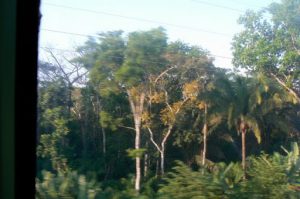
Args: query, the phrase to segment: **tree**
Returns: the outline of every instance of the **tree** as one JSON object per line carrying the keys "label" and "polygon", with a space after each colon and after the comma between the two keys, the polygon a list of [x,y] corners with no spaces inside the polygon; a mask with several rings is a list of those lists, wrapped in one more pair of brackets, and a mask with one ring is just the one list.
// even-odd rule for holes
{"label": "tree", "polygon": [[152,95],[150,97],[151,103],[159,103],[161,102],[165,105],[161,108],[160,113],[160,119],[163,124],[163,125],[168,126],[167,127],[166,131],[161,133],[162,134],[162,138],[160,143],[158,145],[158,141],[155,141],[154,136],[154,134],[152,130],[152,126],[154,126],[152,123],[151,118],[154,116],[150,113],[146,113],[142,119],[145,123],[145,125],[144,125],[147,129],[150,135],[150,139],[160,154],[160,171],[161,175],[164,175],[165,167],[165,154],[166,144],[168,140],[168,139],[171,134],[176,122],[177,118],[177,116],[180,112],[184,105],[189,99],[190,98],[184,98],[186,99],[179,100],[171,104],[169,102],[169,98],[167,90],[163,89],[165,90],[162,92],[157,92],[157,91]]}
{"label": "tree", "polygon": [[[186,44],[179,41],[171,43],[168,47],[168,50],[166,54],[167,58],[173,65],[178,67],[178,71],[176,77],[182,79],[177,83],[182,87],[183,95],[184,99],[190,99],[190,103],[195,104],[196,101],[203,104],[200,109],[204,109],[204,114],[203,137],[204,138],[203,145],[203,156],[204,160],[206,156],[206,148],[207,126],[207,107],[208,102],[205,96],[207,94],[206,86],[211,80],[213,76],[214,71],[216,70],[212,63],[213,60],[209,57],[209,53],[205,50],[198,46],[191,46],[187,44]],[[199,95],[202,99],[201,103],[199,100]]]}
{"label": "tree", "polygon": [[256,99],[251,101],[253,93],[255,96],[255,92],[252,82],[247,79],[240,77],[236,77],[232,85],[233,93],[232,98],[232,102],[229,106],[228,117],[228,123],[229,127],[235,127],[238,133],[241,134],[242,150],[242,167],[245,173],[246,167],[246,135],[247,131],[252,131],[254,134],[259,144],[261,141],[261,133],[256,117],[253,113],[254,113],[251,108],[257,101],[256,97],[253,99]]}
{"label": "tree", "polygon": [[[99,39],[91,39],[83,46],[78,49],[80,55],[71,61],[62,55],[48,53],[49,62],[41,62],[38,90],[38,132],[42,133],[38,142],[37,181],[37,197],[122,198],[255,198],[271,196],[275,198],[296,198],[299,194],[299,151],[295,144],[293,153],[268,155],[282,147],[287,147],[291,141],[300,141],[299,105],[292,92],[282,86],[274,77],[263,71],[253,71],[245,76],[237,75],[213,66],[213,59],[207,51],[198,46],[194,46],[177,41],[168,43],[164,29],[157,28],[149,31],[132,32],[125,36],[121,31],[108,32],[99,34]],[[168,172],[177,160],[182,161],[173,171]],[[81,83],[79,76],[85,77],[86,72],[90,76]],[[96,185],[90,179],[100,181],[101,185]],[[295,80],[292,89],[298,88]]]}
{"label": "tree", "polygon": [[[162,56],[164,50],[167,44],[166,34],[162,28],[158,28],[147,31],[133,32],[129,34],[126,44],[122,36],[122,32],[120,31],[104,33],[100,35],[100,42],[91,54],[96,57],[91,72],[91,80],[99,89],[102,94],[106,94],[112,92],[126,92],[133,117],[135,133],[135,150],[140,151],[141,129],[141,120],[144,108],[145,99],[148,91],[147,90],[150,75],[157,75],[165,67],[164,60]],[[138,192],[140,189],[141,173],[141,156],[136,156],[136,171],[135,188]],[[85,56],[78,61],[91,56],[90,51],[88,51],[86,56]],[[89,62],[86,67],[90,66]],[[91,45],[89,42],[87,45]],[[91,43],[95,46],[93,42]]]}
{"label": "tree", "polygon": [[[45,50],[49,56],[48,62],[39,61],[38,75],[40,97],[44,99],[40,100],[44,104],[39,104],[39,117],[42,117],[43,113],[43,109],[46,107],[42,105],[51,106],[53,108],[57,106],[63,106],[62,110],[65,110],[67,107],[66,115],[65,115],[68,119],[71,118],[71,114],[73,106],[74,106],[72,96],[74,92],[75,87],[81,85],[81,86],[85,84],[86,76],[88,71],[81,66],[72,62],[67,58],[63,55],[56,55],[52,48],[47,48],[43,50]],[[85,152],[87,147],[86,141],[86,137],[85,133],[84,128],[81,128],[82,138],[82,145],[84,149]],[[54,102],[56,100],[64,103],[55,103],[55,105],[50,101]],[[60,93],[50,93],[56,90]],[[48,102],[42,101],[48,99]],[[38,137],[39,140],[39,134]]]}
{"label": "tree", "polygon": [[[297,116],[295,116],[295,111],[297,107],[294,103],[294,97],[276,82],[273,78],[269,78],[261,73],[255,76],[256,81],[253,85],[255,89],[255,95],[252,95],[252,101],[256,101],[256,103],[252,103],[251,109],[254,115],[256,115],[256,119],[260,125],[262,133],[262,149],[267,152],[272,152],[276,149],[279,151],[280,145],[284,145],[289,144],[284,141],[293,132],[295,132],[291,117],[293,114],[294,116],[293,118],[297,120]],[[270,138],[276,139],[276,144],[272,139]]]}
{"label": "tree", "polygon": [[[52,82],[54,81],[61,80],[65,85],[68,91],[68,98],[67,96],[69,112],[70,111],[72,104],[72,100],[71,98],[73,89],[75,85],[84,85],[88,71],[84,69],[81,65],[76,64],[71,61],[63,55],[57,56],[53,51],[51,48],[47,48],[46,51],[50,56],[49,62],[44,62],[40,61],[39,64],[38,74],[39,84],[42,85],[46,83]],[[64,59],[59,59],[62,58]]]}
{"label": "tree", "polygon": [[[146,121],[147,128],[150,134],[150,139],[160,154],[161,174],[164,174],[165,166],[165,146],[175,126],[181,111],[187,103],[195,101],[199,92],[202,88],[199,87],[198,82],[208,79],[214,68],[212,64],[212,60],[208,57],[208,52],[207,52],[198,46],[191,46],[180,41],[176,41],[169,44],[165,54],[166,59],[170,67],[153,80],[153,89],[152,94],[150,97],[150,115]],[[155,126],[153,123],[156,123],[160,121],[153,122],[149,121],[154,117],[160,117],[161,122],[167,127],[166,132],[162,132],[158,137],[162,137],[160,142],[154,140],[153,126]],[[152,104],[164,104],[160,110],[160,116],[156,116],[151,113]],[[160,131],[161,127],[156,124],[156,126]]]}
{"label": "tree", "polygon": [[233,56],[234,54],[233,64],[237,67],[246,69],[253,73],[261,72],[277,81],[281,86],[294,96],[294,101],[300,103],[300,70],[299,66],[300,62],[300,0],[282,0],[281,3],[273,3],[267,8],[258,12],[249,11],[238,20],[240,24],[244,25],[244,30],[235,36],[233,42]]}
{"label": "tree", "polygon": [[67,127],[67,120],[61,115],[61,111],[60,108],[62,107],[55,107],[57,108],[49,109],[47,110],[44,117],[46,117],[51,126],[53,130],[52,132],[44,132],[41,136],[40,142],[37,148],[37,155],[40,157],[45,158],[49,158],[51,162],[52,166],[52,169],[59,172],[65,172],[69,169],[67,165],[67,160],[64,156],[62,152],[63,147],[58,147],[59,145],[63,145],[64,137],[69,133],[69,129]]}
{"label": "tree", "polygon": [[199,156],[203,158],[202,159],[201,163],[204,167],[207,156],[207,138],[209,134],[216,130],[218,126],[219,126],[226,121],[226,106],[230,103],[225,99],[229,97],[227,93],[228,89],[228,81],[227,76],[222,72],[224,71],[219,71],[215,69],[207,80],[199,82],[201,88],[198,95],[196,103],[197,108],[203,113],[203,127],[201,131],[203,136],[203,145],[202,154]]}

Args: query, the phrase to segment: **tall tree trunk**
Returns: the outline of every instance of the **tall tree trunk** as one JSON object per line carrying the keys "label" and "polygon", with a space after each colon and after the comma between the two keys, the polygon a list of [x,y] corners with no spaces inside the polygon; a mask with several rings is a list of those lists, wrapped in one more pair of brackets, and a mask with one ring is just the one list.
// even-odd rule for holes
{"label": "tall tree trunk", "polygon": [[242,166],[244,173],[243,179],[244,178],[245,180],[246,174],[245,176],[246,172],[245,174],[246,170],[246,149],[245,142],[246,136],[245,138],[246,132],[246,131],[244,128],[242,131]]}
{"label": "tall tree trunk", "polygon": [[[144,103],[145,97],[145,93],[143,92],[140,93],[139,96],[132,96],[132,95],[129,89],[127,92],[128,94],[130,106],[133,114],[135,127],[136,136],[135,137],[135,149],[138,150],[140,149],[140,144],[141,126],[141,121],[143,110]],[[135,186],[135,190],[139,192],[140,188],[141,176],[141,158],[137,156],[135,159],[136,163],[136,171]]]}
{"label": "tall tree trunk", "polygon": [[204,119],[203,134],[203,145],[202,160],[202,164],[204,167],[206,158],[207,144],[207,105],[205,102],[205,112],[204,112],[205,114]]}
{"label": "tall tree trunk", "polygon": [[[141,173],[141,158],[137,156],[135,159],[136,161],[136,173],[135,186],[135,190],[138,191],[140,190]],[[140,149],[140,126],[138,125],[136,125],[136,131],[135,144],[135,148],[136,150]]]}
{"label": "tall tree trunk", "polygon": [[82,153],[83,157],[87,156],[86,155],[86,150],[87,152],[86,147],[86,141],[85,128],[86,122],[80,121],[81,138],[82,142],[82,150],[83,148]]}

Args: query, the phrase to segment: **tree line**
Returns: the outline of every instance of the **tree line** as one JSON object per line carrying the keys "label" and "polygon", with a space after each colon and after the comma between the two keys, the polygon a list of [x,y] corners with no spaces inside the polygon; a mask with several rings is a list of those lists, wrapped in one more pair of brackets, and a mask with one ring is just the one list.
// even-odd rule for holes
{"label": "tree line", "polygon": [[[233,38],[233,63],[237,69],[247,69],[242,75],[229,70],[215,67],[213,63],[214,59],[207,50],[199,46],[187,44],[181,41],[169,42],[164,28],[160,27],[145,31],[135,31],[126,35],[120,30],[101,33],[97,39],[91,38],[75,50],[78,54],[70,59],[48,48],[49,61],[40,61],[39,66],[37,148],[37,198],[55,198],[70,194],[75,198],[146,198],[190,198],[194,197],[215,198],[245,198],[275,196],[271,198],[298,198],[300,184],[299,174],[300,164],[298,144],[300,133],[300,28],[299,13],[300,4],[299,0],[284,0],[280,3],[273,3],[267,8],[258,12],[248,11],[238,20],[245,28]],[[292,142],[296,142],[291,149],[287,150]],[[259,186],[264,184],[267,188],[263,189]]]}

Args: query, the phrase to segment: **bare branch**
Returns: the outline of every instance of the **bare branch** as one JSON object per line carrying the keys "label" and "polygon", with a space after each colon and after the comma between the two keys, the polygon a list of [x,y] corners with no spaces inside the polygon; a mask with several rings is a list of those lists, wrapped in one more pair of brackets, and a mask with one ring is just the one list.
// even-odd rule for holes
{"label": "bare branch", "polygon": [[292,89],[290,88],[280,79],[273,73],[271,73],[271,76],[281,85],[291,94],[295,97],[298,102],[299,104],[300,102],[300,98],[296,92]]}
{"label": "bare branch", "polygon": [[172,69],[176,67],[174,66],[173,66],[169,68],[164,71],[155,79],[154,84],[156,84],[159,79],[165,74]]}
{"label": "bare branch", "polygon": [[168,94],[166,90],[165,91],[165,102],[167,106],[172,113],[174,112],[168,101]]}
{"label": "bare branch", "polygon": [[128,129],[135,131],[137,130],[135,129],[134,128],[121,125],[117,125],[120,127]]}
{"label": "bare branch", "polygon": [[53,53],[51,49],[48,49],[48,54],[49,52],[51,56],[55,61],[59,67],[60,71],[62,72],[65,77],[66,82],[67,81],[69,85],[71,85],[71,81],[70,81],[69,77],[64,70],[63,67],[60,63],[56,57]]}
{"label": "bare branch", "polygon": [[79,118],[77,119],[81,119],[81,115],[79,111],[77,113],[76,109],[75,111],[76,105],[74,109],[73,106],[70,110]]}
{"label": "bare branch", "polygon": [[77,65],[73,63],[68,59],[64,56],[63,57],[67,62],[73,66],[73,70],[67,74],[71,75],[75,72],[77,72],[78,75],[78,71],[83,67]]}
{"label": "bare branch", "polygon": [[87,71],[85,72],[80,75],[79,75],[71,81],[71,84],[75,83],[77,80],[81,78],[89,72]]}
{"label": "bare branch", "polygon": [[152,130],[148,127],[147,128],[148,130],[150,135],[150,139],[151,141],[155,146],[160,153],[162,153],[162,151],[156,142],[154,141],[153,134]]}
{"label": "bare branch", "polygon": [[173,125],[169,125],[167,133],[164,137],[161,144],[163,147],[165,144],[165,143],[170,135],[173,128]]}
{"label": "bare branch", "polygon": [[89,72],[87,71],[83,72],[85,73],[79,74],[79,72],[82,68],[82,66],[79,66],[71,62],[70,60],[63,56],[66,61],[73,66],[73,70],[67,74],[69,75],[67,76],[70,76],[76,72],[77,74],[76,78],[74,78],[71,82],[70,80],[71,84],[73,84],[78,81],[78,80],[84,76]]}
{"label": "bare branch", "polygon": [[181,108],[184,104],[185,103],[191,98],[186,98],[181,104],[177,111],[176,110],[175,115],[181,110]]}

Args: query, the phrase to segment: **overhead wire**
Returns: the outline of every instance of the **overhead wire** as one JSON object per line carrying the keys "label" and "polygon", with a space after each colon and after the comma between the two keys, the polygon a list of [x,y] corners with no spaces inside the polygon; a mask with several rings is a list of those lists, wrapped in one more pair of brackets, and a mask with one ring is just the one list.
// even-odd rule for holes
{"label": "overhead wire", "polygon": [[231,37],[231,35],[226,33],[212,31],[204,29],[196,28],[188,26],[181,25],[165,22],[159,21],[143,18],[141,18],[130,16],[121,15],[113,13],[95,10],[87,9],[83,8],[79,8],[70,6],[61,5],[50,3],[44,3],[44,5],[45,5],[62,8],[79,11],[92,13],[97,14],[113,16],[127,19],[132,20],[145,22],[159,24],[159,25],[163,25],[170,26],[182,29],[190,30],[198,32],[204,32],[209,34],[213,34],[226,37]]}
{"label": "overhead wire", "polygon": [[[242,2],[239,0],[229,0],[236,3],[240,5],[243,5],[249,7],[256,8],[260,8],[260,9],[264,7],[263,5],[258,5],[250,4],[243,2]],[[224,0],[227,2],[228,2],[228,0]]]}
{"label": "overhead wire", "polygon": [[85,34],[79,33],[70,32],[58,30],[49,29],[45,28],[41,28],[40,30],[44,31],[57,33],[71,35],[85,37],[96,37],[96,35]]}
{"label": "overhead wire", "polygon": [[[60,5],[46,2],[45,5],[63,8],[68,9],[97,14],[108,15],[133,20],[146,22],[159,24],[162,25],[172,26],[175,27],[185,29],[213,34],[219,35],[222,36],[232,36],[230,35],[225,33],[210,31],[208,30],[195,28],[181,25],[164,22],[149,19],[141,18],[130,16],[121,15],[113,13],[101,11],[82,8],[72,7],[73,6]],[[43,28],[42,31],[45,31],[57,33],[71,35],[85,37],[98,37],[95,35],[78,33],[49,29]],[[196,0],[191,0],[198,3],[200,3],[205,4],[210,6],[217,7],[230,10],[233,11],[240,12],[244,12],[244,11],[237,9],[225,6],[212,3],[204,1]],[[211,56],[226,59],[231,59],[233,58],[225,56],[210,54]],[[60,49],[56,49],[58,50],[62,50],[66,51],[68,50]]]}
{"label": "overhead wire", "polygon": [[238,9],[222,5],[216,4],[210,2],[199,0],[192,0],[192,1],[197,3],[206,5],[219,8],[230,10],[236,12],[243,13],[246,11]]}

